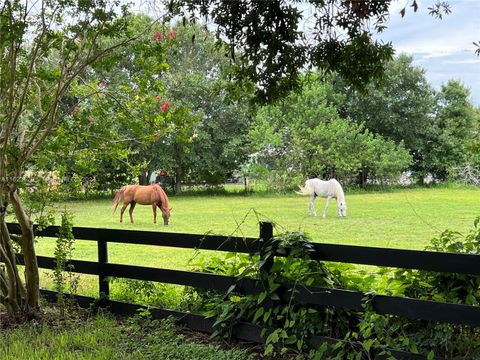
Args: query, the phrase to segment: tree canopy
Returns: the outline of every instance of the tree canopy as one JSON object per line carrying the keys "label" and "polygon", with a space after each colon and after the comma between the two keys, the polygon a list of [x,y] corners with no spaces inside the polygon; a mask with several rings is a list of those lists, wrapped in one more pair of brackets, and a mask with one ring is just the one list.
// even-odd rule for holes
{"label": "tree canopy", "polygon": [[[393,58],[394,50],[392,44],[375,40],[373,34],[385,30],[389,15],[389,8],[393,1],[358,0],[310,0],[302,2],[291,1],[263,1],[241,0],[236,1],[190,0],[185,1],[172,0],[167,3],[171,14],[204,20],[207,24],[212,23],[219,39],[228,43],[230,47],[228,54],[232,59],[240,56],[241,62],[238,66],[236,76],[240,79],[246,78],[256,83],[256,99],[265,103],[280,98],[300,86],[299,76],[307,68],[311,68],[339,72],[351,85],[361,89],[372,80],[381,81],[387,62]],[[438,2],[428,9],[431,14],[439,17],[450,11],[448,3]],[[405,15],[408,5],[414,12],[419,8],[416,0],[406,2],[401,16]]]}
{"label": "tree canopy", "polygon": [[344,96],[335,90],[333,84],[329,81],[310,80],[304,84],[302,91],[298,93],[292,93],[283,100],[262,108],[258,113],[251,131],[250,135],[257,151],[253,167],[261,177],[265,178],[277,189],[283,189],[295,186],[307,177],[336,178],[345,181],[365,183],[367,179],[382,181],[389,180],[396,177],[411,164],[411,157],[402,142],[398,144],[368,130],[362,125],[341,117],[338,111],[338,105],[345,101]]}

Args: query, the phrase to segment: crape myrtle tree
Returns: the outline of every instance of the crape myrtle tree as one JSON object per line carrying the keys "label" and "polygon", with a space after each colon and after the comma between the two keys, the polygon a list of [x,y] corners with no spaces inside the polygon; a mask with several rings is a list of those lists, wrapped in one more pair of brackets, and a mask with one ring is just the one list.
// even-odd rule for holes
{"label": "crape myrtle tree", "polygon": [[[112,51],[136,39],[137,35],[128,32],[128,13],[126,7],[119,6],[119,2],[103,1],[39,1],[35,2],[1,1],[0,7],[0,223],[0,302],[11,315],[35,315],[39,309],[39,275],[35,251],[34,234],[32,222],[26,212],[18,191],[24,184],[25,171],[41,154],[47,140],[59,135],[57,131],[67,122],[73,124],[63,127],[67,135],[69,126],[80,127],[89,121],[89,117],[75,118],[81,114],[80,102],[99,92],[97,87],[83,85],[83,80],[92,65],[99,62]],[[12,208],[21,229],[21,235],[10,234],[6,225],[6,211]],[[16,248],[20,249],[25,263],[23,280],[17,268]],[[60,146],[53,156],[59,157],[63,155]]]}
{"label": "crape myrtle tree", "polygon": [[57,132],[60,136],[53,136],[49,144],[55,149],[57,141],[68,148],[68,156],[63,159],[51,158],[50,167],[65,173],[65,178],[84,179],[91,180],[95,189],[112,191],[125,184],[134,181],[139,177],[142,184],[144,168],[148,163],[137,154],[157,138],[173,130],[168,126],[172,116],[171,109],[162,98],[164,92],[163,75],[170,67],[165,61],[165,50],[175,48],[175,38],[166,36],[170,31],[147,16],[138,14],[129,16],[125,21],[126,31],[131,34],[139,34],[136,40],[115,49],[99,62],[93,64],[82,78],[82,86],[77,86],[75,94],[71,101],[75,102],[81,92],[88,92],[89,88],[97,88],[98,92],[76,106],[74,115],[61,124],[61,131]]}

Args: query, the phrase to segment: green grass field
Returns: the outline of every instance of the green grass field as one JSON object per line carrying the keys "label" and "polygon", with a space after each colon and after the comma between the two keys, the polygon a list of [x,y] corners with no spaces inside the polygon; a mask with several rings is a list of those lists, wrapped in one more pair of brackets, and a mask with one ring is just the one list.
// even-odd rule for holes
{"label": "green grass field", "polygon": [[[112,215],[112,201],[104,200],[69,202],[60,205],[75,213],[74,224],[80,226],[204,234],[209,233],[253,237],[258,235],[258,220],[272,220],[276,225],[275,232],[302,230],[309,234],[314,241],[319,242],[412,249],[423,249],[430,239],[446,229],[464,232],[471,228],[475,217],[480,215],[480,190],[473,188],[449,188],[402,189],[389,192],[346,193],[348,216],[345,220],[337,217],[335,199],[331,203],[327,218],[308,216],[308,198],[297,195],[253,195],[171,196],[170,202],[173,208],[170,226],[163,226],[160,216],[160,224],[153,224],[151,207],[138,205],[134,211],[135,224],[130,224],[127,210],[123,225],[119,223],[119,211]],[[156,247],[139,245],[109,244],[109,262],[169,268],[185,269],[194,254],[194,250]],[[76,241],[74,258],[96,260],[97,252],[95,242]],[[40,238],[37,245],[38,255],[52,256],[54,249],[54,239]],[[318,198],[316,202],[317,213],[321,215],[326,200]],[[93,278],[84,282],[88,288],[95,283]],[[202,251],[207,256],[213,252]]]}

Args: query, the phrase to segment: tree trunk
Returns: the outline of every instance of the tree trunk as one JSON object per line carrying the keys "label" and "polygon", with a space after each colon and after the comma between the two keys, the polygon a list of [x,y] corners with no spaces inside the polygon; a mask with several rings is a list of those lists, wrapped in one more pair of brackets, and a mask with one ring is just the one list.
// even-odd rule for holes
{"label": "tree trunk", "polygon": [[174,148],[176,164],[175,165],[175,185],[174,192],[176,195],[180,194],[182,190],[181,187],[182,182],[183,178],[182,160],[183,152],[183,148],[181,144],[177,143]]}
{"label": "tree trunk", "polygon": [[153,171],[151,170],[147,170],[146,177],[146,185],[149,185],[150,183],[150,179],[153,173]]}
{"label": "tree trunk", "polygon": [[[4,191],[0,193],[1,206],[0,207],[0,256],[1,260],[5,265],[5,271],[0,269],[0,301],[6,308],[8,313],[13,316],[35,316],[39,309],[39,274],[37,261],[34,244],[34,240],[33,225],[25,212],[18,196],[14,190],[8,194]],[[5,213],[10,200],[11,205],[12,205],[21,229],[21,235],[10,234],[6,225]],[[12,240],[19,244],[23,255],[25,266],[25,285],[22,281],[18,271],[16,258]]]}
{"label": "tree trunk", "polygon": [[181,166],[177,165],[175,169],[175,189],[174,191],[176,195],[180,194],[182,189],[181,188],[182,174],[182,170]]}

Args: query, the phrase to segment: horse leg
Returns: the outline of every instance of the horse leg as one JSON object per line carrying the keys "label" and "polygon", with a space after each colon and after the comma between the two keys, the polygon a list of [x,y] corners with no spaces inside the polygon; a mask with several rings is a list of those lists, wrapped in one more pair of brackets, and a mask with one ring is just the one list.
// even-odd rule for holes
{"label": "horse leg", "polygon": [[323,218],[326,218],[326,214],[329,206],[329,204],[332,198],[331,196],[328,196],[326,201],[326,205],[324,209],[323,216]]}
{"label": "horse leg", "polygon": [[156,224],[157,210],[157,204],[155,203],[151,205],[153,206],[152,207],[154,219],[154,224]]}
{"label": "horse leg", "polygon": [[311,195],[310,199],[309,210],[309,214],[313,214],[311,215],[316,216],[316,212],[315,210],[314,203],[316,196],[314,193],[313,195]]}
{"label": "horse leg", "polygon": [[124,222],[123,221],[123,215],[127,206],[129,206],[127,205],[129,204],[124,202],[122,208],[121,207],[120,218],[120,223]]}
{"label": "horse leg", "polygon": [[132,224],[134,223],[133,216],[133,212],[136,205],[136,202],[134,201],[132,201],[130,205],[129,211],[130,219]]}

